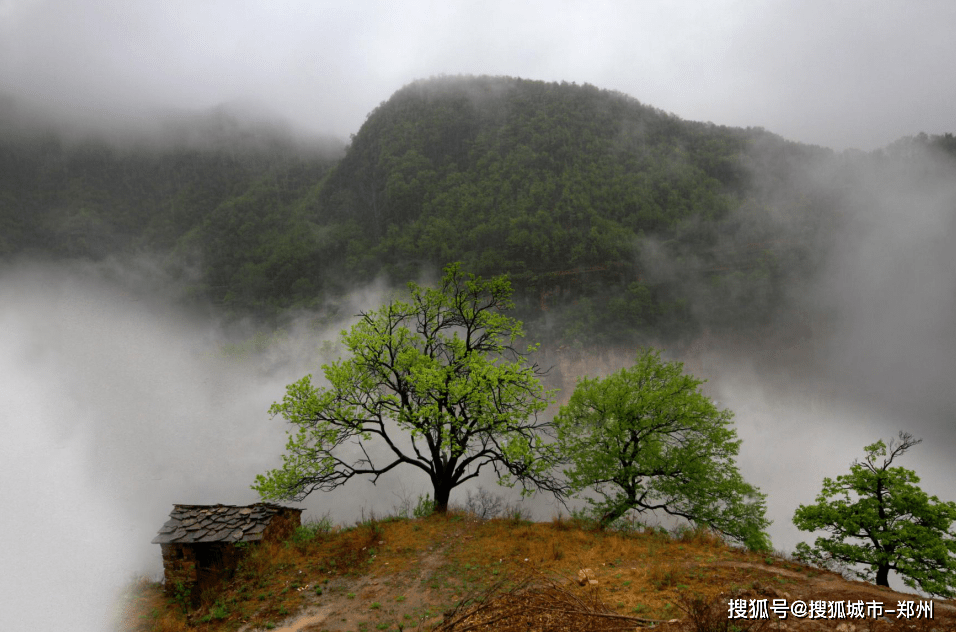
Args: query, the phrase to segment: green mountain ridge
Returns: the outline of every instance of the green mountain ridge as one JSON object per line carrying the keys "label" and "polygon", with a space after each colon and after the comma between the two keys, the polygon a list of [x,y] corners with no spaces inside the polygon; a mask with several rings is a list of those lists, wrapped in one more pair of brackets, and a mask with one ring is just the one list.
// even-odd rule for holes
{"label": "green mountain ridge", "polygon": [[69,141],[40,125],[18,133],[15,116],[0,119],[0,257],[96,258],[146,252],[163,254],[171,269],[198,268],[192,292],[233,317],[255,317],[277,326],[291,309],[320,307],[378,276],[399,284],[456,260],[479,275],[511,274],[519,312],[532,335],[570,344],[638,343],[651,339],[675,339],[704,326],[744,328],[769,323],[787,304],[793,289],[818,274],[849,185],[860,170],[875,167],[897,174],[926,152],[956,156],[952,135],[903,139],[878,153],[842,153],[789,141],[759,128],[742,129],[685,121],[622,94],[590,86],[499,77],[455,77],[413,81],[375,109],[341,154],[331,144],[306,151],[279,126],[248,125],[223,108],[166,129],[167,142],[120,145],[96,137]]}

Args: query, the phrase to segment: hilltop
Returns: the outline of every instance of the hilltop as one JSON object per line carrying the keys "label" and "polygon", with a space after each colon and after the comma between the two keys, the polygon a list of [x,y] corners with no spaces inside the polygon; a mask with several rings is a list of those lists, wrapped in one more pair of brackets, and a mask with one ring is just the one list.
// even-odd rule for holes
{"label": "hilltop", "polygon": [[[652,625],[658,629],[692,631],[761,629],[754,621],[736,621],[737,628],[727,628],[728,599],[772,599],[879,602],[894,610],[898,601],[924,601],[921,597],[844,579],[836,573],[800,564],[782,555],[765,555],[732,548],[708,533],[689,531],[670,532],[633,525],[620,531],[597,532],[581,521],[557,518],[546,523],[530,523],[513,510],[505,517],[487,520],[459,509],[444,517],[368,519],[349,529],[333,529],[327,520],[307,524],[288,542],[270,544],[254,551],[219,593],[207,595],[201,608],[185,611],[178,600],[164,596],[160,585],[144,580],[131,587],[121,606],[124,632],[241,631],[313,632],[354,630],[463,632],[467,630],[630,630]],[[894,613],[879,618],[834,620],[805,618],[767,621],[764,630],[956,630],[956,601],[933,600],[934,619],[897,619]],[[576,581],[584,569],[595,584],[582,587]]]}

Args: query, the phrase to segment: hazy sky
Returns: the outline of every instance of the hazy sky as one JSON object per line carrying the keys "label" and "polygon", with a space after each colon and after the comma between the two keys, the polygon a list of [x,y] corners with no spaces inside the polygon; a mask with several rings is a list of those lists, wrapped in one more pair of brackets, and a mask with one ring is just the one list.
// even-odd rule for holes
{"label": "hazy sky", "polygon": [[411,80],[442,74],[487,74],[582,83],[617,90],[684,118],[737,126],[762,126],[790,139],[837,148],[876,149],[906,134],[956,132],[956,83],[950,79],[956,60],[956,3],[946,0],[860,2],[807,0],[776,2],[726,0],[610,2],[289,2],[92,0],[0,0],[0,90],[74,112],[137,115],[154,108],[207,108],[226,102],[252,102],[286,117],[303,130],[332,133],[344,139],[358,130],[369,111]]}

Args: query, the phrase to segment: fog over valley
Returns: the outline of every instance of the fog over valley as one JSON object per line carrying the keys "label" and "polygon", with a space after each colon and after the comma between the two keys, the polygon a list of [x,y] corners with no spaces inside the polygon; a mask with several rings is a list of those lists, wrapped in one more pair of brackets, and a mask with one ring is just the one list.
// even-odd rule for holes
{"label": "fog over valley", "polygon": [[[0,0],[0,505],[0,606],[5,630],[112,630],[116,595],[134,576],[162,577],[160,546],[150,543],[174,504],[255,504],[254,478],[280,466],[291,426],[268,409],[307,373],[322,386],[322,366],[343,354],[340,332],[406,290],[408,281],[432,286],[452,261],[486,278],[508,273],[516,306],[548,387],[561,389],[543,417],[553,417],[582,377],[604,376],[633,364],[639,347],[651,345],[701,379],[706,396],[734,413],[742,477],[766,494],[773,548],[788,552],[814,537],[791,522],[797,505],[814,503],[824,477],[843,475],[868,445],[906,431],[924,440],[897,463],[919,474],[923,491],[956,501],[956,224],[956,86],[942,79],[956,61],[956,13],[949,3],[709,3],[600,4],[589,10],[534,2],[478,6],[417,2],[402,11],[383,3],[204,4],[86,1],[63,6],[43,0]],[[365,477],[291,505],[341,524],[390,513],[433,489],[420,470],[402,465],[373,484]],[[451,493],[453,505],[481,486],[545,521],[567,510],[546,493],[522,500],[487,472]],[[667,527],[677,524],[663,515],[641,518]]]}

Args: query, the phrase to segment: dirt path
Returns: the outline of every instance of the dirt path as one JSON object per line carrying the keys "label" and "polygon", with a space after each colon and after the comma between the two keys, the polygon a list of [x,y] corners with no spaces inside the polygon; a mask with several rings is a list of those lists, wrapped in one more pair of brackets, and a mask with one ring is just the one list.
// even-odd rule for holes
{"label": "dirt path", "polygon": [[[338,632],[353,631],[364,622],[370,630],[416,630],[423,621],[423,628],[440,621],[442,613],[436,611],[445,598],[433,585],[445,562],[444,554],[447,549],[462,532],[451,533],[435,546],[421,552],[412,567],[401,573],[382,579],[371,576],[356,578],[343,577],[331,580],[324,588],[321,597],[309,591],[304,610],[280,622],[273,632]],[[238,632],[253,632],[264,628],[247,625],[240,628]]]}

